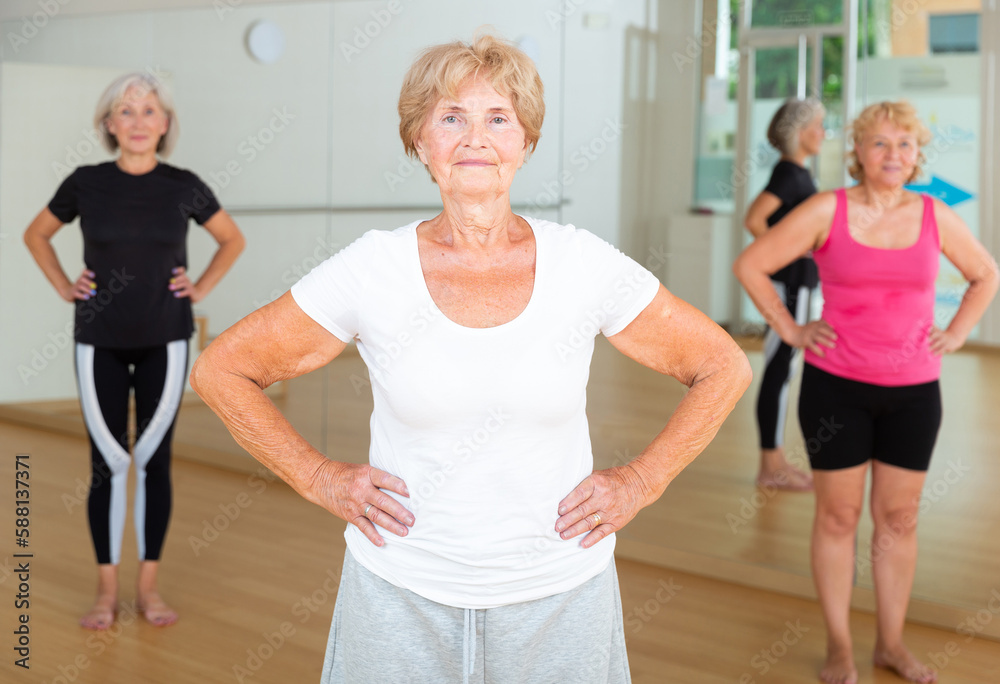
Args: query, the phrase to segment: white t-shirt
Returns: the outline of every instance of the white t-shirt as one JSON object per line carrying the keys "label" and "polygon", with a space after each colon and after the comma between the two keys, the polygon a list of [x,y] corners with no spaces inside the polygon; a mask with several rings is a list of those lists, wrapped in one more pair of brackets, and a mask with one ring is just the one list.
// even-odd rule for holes
{"label": "white t-shirt", "polygon": [[480,609],[537,599],[570,590],[600,573],[612,558],[615,542],[613,534],[588,550],[579,546],[583,536],[562,541],[554,529],[558,503],[594,469],[586,412],[586,387],[596,334],[614,335],[624,329],[653,299],[660,284],[650,272],[590,232],[527,217],[536,241],[535,283],[528,305],[514,320],[492,328],[467,328],[445,317],[432,300],[421,270],[416,230],[420,220],[393,231],[371,231],[313,270],[292,288],[292,296],[305,313],[344,342],[354,340],[369,370],[374,399],[369,463],[406,481],[410,499],[388,492],[414,513],[415,524],[404,538],[380,529],[386,545],[377,548],[352,524],[345,533],[348,548],[363,566],[392,584],[449,606]]}

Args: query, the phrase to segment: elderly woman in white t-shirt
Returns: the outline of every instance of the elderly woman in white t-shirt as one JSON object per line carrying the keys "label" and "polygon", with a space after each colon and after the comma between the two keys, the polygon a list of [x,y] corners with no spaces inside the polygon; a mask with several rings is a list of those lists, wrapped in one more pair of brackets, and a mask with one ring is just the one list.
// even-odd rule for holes
{"label": "elderly woman in white t-shirt", "polygon": [[[539,140],[544,111],[542,84],[530,59],[505,41],[486,35],[469,44],[455,43],[428,48],[408,71],[399,100],[400,133],[407,152],[420,158],[440,188],[443,210],[438,216],[389,231],[370,231],[302,279],[289,293],[236,324],[212,343],[192,370],[192,384],[247,450],[306,498],[348,522],[344,566],[323,673],[323,682],[561,681],[582,684],[630,681],[613,553],[614,533],[660,496],[674,477],[704,449],[751,380],[747,359],[732,339],[704,315],[666,291],[649,271],[589,232],[512,213],[509,195],[511,181]],[[660,434],[631,463],[594,472],[585,405],[590,360],[598,331],[626,355],[691,387]],[[352,340],[369,368],[374,397],[369,466],[328,459],[300,436],[261,391],[270,384],[315,370],[337,357]]]}

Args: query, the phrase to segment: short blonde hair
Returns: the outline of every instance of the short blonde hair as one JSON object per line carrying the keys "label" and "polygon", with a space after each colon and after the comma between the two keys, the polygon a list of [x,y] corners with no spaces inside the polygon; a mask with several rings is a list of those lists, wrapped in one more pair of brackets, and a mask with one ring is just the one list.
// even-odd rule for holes
{"label": "short blonde hair", "polygon": [[795,98],[788,98],[778,109],[772,119],[767,131],[768,142],[784,156],[792,156],[797,152],[799,145],[799,133],[817,117],[825,114],[825,108],[816,98],[799,99]]}
{"label": "short blonde hair", "polygon": [[926,158],[922,148],[930,142],[932,136],[929,130],[918,117],[915,108],[907,101],[885,101],[873,104],[865,108],[853,121],[848,130],[852,144],[848,153],[849,175],[860,183],[864,180],[864,170],[857,157],[856,147],[869,132],[883,120],[889,121],[898,127],[914,135],[918,145],[918,156],[915,168],[905,183],[911,183],[921,175]]}
{"label": "short blonde hair", "polygon": [[174,108],[172,96],[163,81],[148,73],[134,72],[120,77],[108,86],[99,99],[94,116],[94,126],[99,132],[103,146],[113,154],[118,148],[118,140],[107,128],[107,120],[115,109],[125,98],[128,91],[134,88],[145,94],[151,92],[156,94],[160,104],[168,118],[168,129],[158,142],[156,152],[165,159],[172,153],[179,136],[179,122]]}
{"label": "short blonde hair", "polygon": [[540,137],[545,111],[542,83],[532,60],[515,45],[489,34],[481,34],[470,44],[457,41],[428,48],[422,52],[404,77],[398,104],[398,111],[400,118],[399,131],[406,153],[413,158],[419,157],[414,143],[429,113],[443,97],[456,98],[458,89],[467,78],[482,75],[487,77],[495,90],[511,100],[517,119],[524,129],[529,154],[534,150]]}

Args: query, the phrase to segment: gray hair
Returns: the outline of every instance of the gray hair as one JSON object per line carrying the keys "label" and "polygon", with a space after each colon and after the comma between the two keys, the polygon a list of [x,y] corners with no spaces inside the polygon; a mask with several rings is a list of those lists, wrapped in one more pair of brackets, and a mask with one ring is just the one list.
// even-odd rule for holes
{"label": "gray hair", "polygon": [[799,143],[799,132],[818,116],[825,113],[825,107],[815,98],[798,99],[794,98],[788,98],[777,111],[771,121],[767,131],[768,142],[783,155],[791,156],[796,153]]}
{"label": "gray hair", "polygon": [[106,123],[112,112],[124,99],[130,89],[137,89],[144,95],[151,92],[156,94],[161,106],[168,117],[168,129],[158,142],[156,152],[163,158],[169,157],[176,144],[179,136],[179,122],[174,108],[172,96],[163,81],[149,73],[133,72],[120,77],[109,85],[99,99],[94,116],[94,126],[98,130],[103,146],[113,154],[118,148],[118,142],[115,136],[108,131]]}

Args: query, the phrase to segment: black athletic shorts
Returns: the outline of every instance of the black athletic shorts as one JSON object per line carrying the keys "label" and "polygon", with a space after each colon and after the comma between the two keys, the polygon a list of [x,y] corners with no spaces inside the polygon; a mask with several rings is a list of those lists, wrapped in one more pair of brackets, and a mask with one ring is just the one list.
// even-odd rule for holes
{"label": "black athletic shorts", "polygon": [[942,417],[939,381],[907,386],[887,387],[846,379],[826,372],[806,363],[804,367],[798,410],[800,424],[813,470],[837,470],[861,465],[872,459],[903,468],[919,471],[927,471]]}

